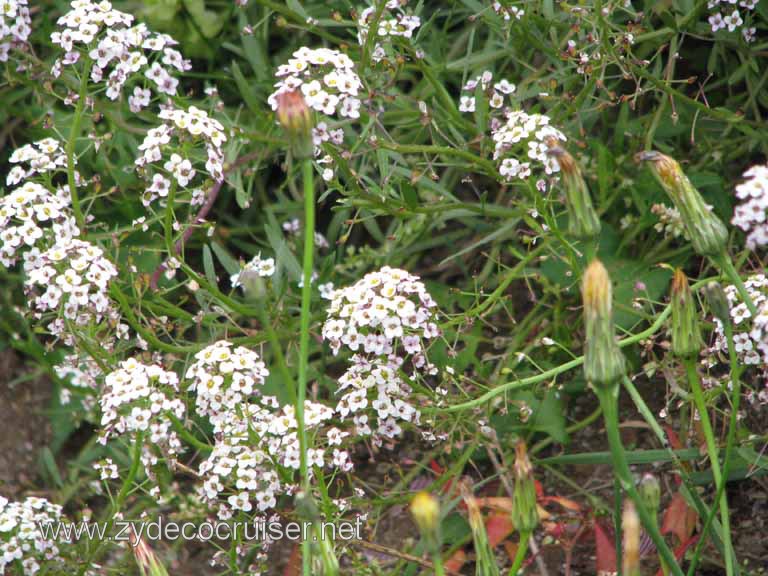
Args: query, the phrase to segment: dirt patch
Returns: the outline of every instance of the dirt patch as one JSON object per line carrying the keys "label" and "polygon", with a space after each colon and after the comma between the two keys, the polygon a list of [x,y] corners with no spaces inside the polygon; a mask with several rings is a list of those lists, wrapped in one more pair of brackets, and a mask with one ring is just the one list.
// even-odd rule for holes
{"label": "dirt patch", "polygon": [[0,351],[0,493],[9,498],[22,494],[26,490],[34,488],[38,469],[39,449],[47,444],[51,436],[49,421],[43,412],[48,408],[51,391],[50,381],[43,377],[31,378],[20,378],[30,371],[16,353],[10,350]]}

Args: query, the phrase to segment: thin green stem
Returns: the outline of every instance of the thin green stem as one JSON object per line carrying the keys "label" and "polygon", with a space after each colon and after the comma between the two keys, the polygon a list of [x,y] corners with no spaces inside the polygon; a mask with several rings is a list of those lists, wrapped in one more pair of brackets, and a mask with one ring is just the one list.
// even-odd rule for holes
{"label": "thin green stem", "polygon": [[281,343],[264,307],[257,304],[259,315],[263,330],[265,331],[281,375],[284,380],[284,384],[291,402],[296,406],[297,396],[296,383],[289,369],[283,352]]}
{"label": "thin green stem", "polygon": [[529,542],[531,536],[530,532],[520,532],[520,540],[514,557],[512,566],[509,571],[509,576],[517,576],[518,573],[523,563],[528,550]]}
{"label": "thin green stem", "polygon": [[727,253],[723,252],[722,254],[712,258],[716,265],[720,268],[722,273],[728,278],[738,291],[740,296],[750,311],[754,319],[758,314],[758,310],[744,284],[730,257]]}
{"label": "thin green stem", "polygon": [[[686,358],[685,363],[689,383],[700,419],[704,435],[708,455],[711,465],[717,491],[723,481],[720,468],[719,456],[714,435],[695,362],[694,358]],[[719,501],[719,506],[723,531],[723,539],[726,569],[727,575],[732,575],[734,554],[730,531],[730,517],[726,495],[723,493]]]}
{"label": "thin green stem", "polygon": [[[307,437],[304,419],[304,405],[306,394],[308,375],[311,309],[311,278],[313,270],[313,262],[315,219],[314,176],[311,158],[302,159],[302,172],[305,214],[304,229],[303,278],[301,308],[298,382],[295,409],[300,449],[300,469],[301,485],[306,497],[310,497],[310,491],[307,461]],[[311,574],[310,542],[306,541],[302,543],[302,559],[303,571],[306,576]]]}
{"label": "thin green stem", "polygon": [[[493,398],[506,392],[522,389],[542,381],[553,378],[567,371],[582,365],[584,361],[583,355],[561,365],[536,375],[503,384],[492,389],[475,399],[462,403],[450,406],[440,410],[446,412],[455,412],[474,408],[487,402]],[[667,306],[659,315],[650,327],[645,330],[619,341],[619,346],[623,347],[633,344],[649,337],[657,332],[671,313],[671,307]]]}
{"label": "thin green stem", "polygon": [[635,486],[629,466],[627,462],[618,428],[618,400],[619,386],[613,386],[609,388],[598,388],[596,391],[602,407],[610,449],[613,457],[614,471],[618,476],[624,490],[634,502],[643,527],[656,546],[658,552],[675,576],[684,576],[673,553],[669,548],[647,509]]}
{"label": "thin green stem", "polygon": [[[734,446],[736,431],[738,424],[738,412],[740,404],[740,374],[741,370],[735,348],[732,325],[728,324],[724,327],[728,345],[730,366],[730,377],[732,388],[732,403],[728,434],[727,434],[724,460],[722,468],[722,480],[717,488],[715,499],[716,502],[726,498],[725,489],[730,472],[731,454]],[[714,506],[707,516],[702,528],[701,536],[693,555],[687,576],[694,576],[696,571],[710,525],[713,523],[716,512]],[[734,561],[733,565],[738,574],[738,562]],[[729,534],[723,538],[730,538]]]}
{"label": "thin green stem", "polygon": [[85,220],[82,211],[76,185],[75,171],[76,157],[76,144],[79,137],[82,118],[85,109],[88,81],[92,64],[91,59],[86,59],[86,64],[81,77],[78,98],[73,115],[69,136],[66,147],[67,169],[67,179],[73,213],[81,235],[85,235]]}

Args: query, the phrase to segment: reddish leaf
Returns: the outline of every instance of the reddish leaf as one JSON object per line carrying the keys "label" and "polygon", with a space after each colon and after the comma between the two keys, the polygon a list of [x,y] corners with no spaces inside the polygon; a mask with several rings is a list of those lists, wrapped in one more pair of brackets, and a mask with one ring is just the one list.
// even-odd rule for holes
{"label": "reddish leaf", "polygon": [[695,528],[697,517],[695,510],[688,506],[682,494],[678,492],[673,497],[668,507],[665,511],[661,530],[662,534],[673,534],[678,538],[678,542],[683,543],[688,541],[692,534]]}
{"label": "reddish leaf", "polygon": [[669,443],[674,450],[680,450],[684,448],[677,434],[671,426],[665,425],[664,427],[666,431],[668,437]]}
{"label": "reddish leaf", "polygon": [[563,497],[555,496],[548,496],[539,498],[539,504],[545,504],[551,502],[559,504],[564,508],[571,511],[576,512],[581,512],[582,508],[579,504],[572,500]]}
{"label": "reddish leaf", "polygon": [[302,561],[300,544],[294,546],[288,561],[283,572],[283,576],[301,576],[302,572]]}
{"label": "reddish leaf", "polygon": [[594,531],[596,551],[596,573],[615,573],[617,570],[617,561],[613,535],[609,535],[597,520],[594,524]]}
{"label": "reddish leaf", "polygon": [[491,548],[494,548],[506,539],[514,530],[514,526],[508,514],[490,514],[485,520],[485,526],[488,537],[488,540]]}
{"label": "reddish leaf", "polygon": [[444,567],[447,572],[460,572],[462,567],[466,563],[468,559],[467,555],[464,551],[460,549],[455,552],[448,560],[444,562]]}

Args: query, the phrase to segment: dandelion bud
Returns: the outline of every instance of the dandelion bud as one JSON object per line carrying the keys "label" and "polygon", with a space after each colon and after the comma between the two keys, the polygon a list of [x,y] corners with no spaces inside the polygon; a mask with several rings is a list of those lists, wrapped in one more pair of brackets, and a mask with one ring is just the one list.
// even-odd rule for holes
{"label": "dandelion bud", "polygon": [[515,459],[513,467],[515,482],[513,494],[512,521],[520,533],[528,533],[535,529],[538,524],[539,520],[535,485],[532,472],[532,466],[527,454],[527,448],[525,442],[520,439],[515,446]]}
{"label": "dandelion bud", "polygon": [[672,353],[679,357],[693,357],[699,353],[703,345],[702,338],[697,316],[696,304],[685,273],[681,269],[676,269],[673,277],[671,295],[672,319],[671,323],[672,331]]}
{"label": "dandelion bud", "polygon": [[586,331],[584,369],[585,377],[588,383],[598,387],[608,387],[614,385],[625,372],[625,361],[616,341],[612,312],[612,292],[611,281],[605,268],[599,260],[594,260],[585,271],[582,284],[582,293],[584,308],[584,319]]}
{"label": "dandelion bud", "polygon": [[648,473],[643,476],[638,486],[638,490],[645,506],[652,518],[656,518],[660,507],[661,497],[661,491],[658,479],[652,474]]}
{"label": "dandelion bud", "polygon": [[422,491],[415,495],[411,502],[410,509],[412,515],[423,537],[432,539],[437,532],[439,524],[439,504],[436,498],[428,492]]}
{"label": "dandelion bud", "polygon": [[547,139],[548,153],[556,158],[564,178],[566,197],[566,206],[568,213],[568,228],[569,234],[578,239],[587,239],[596,237],[600,232],[601,227],[599,219],[592,204],[589,190],[576,160],[563,148],[559,145],[559,141],[554,138]]}
{"label": "dandelion bud", "polygon": [[696,253],[707,256],[714,256],[722,253],[725,249],[728,236],[727,229],[720,219],[713,212],[711,206],[707,205],[698,191],[692,184],[676,161],[670,157],[654,151],[640,153],[635,157],[639,161],[647,161],[653,174],[672,200],[680,214]]}
{"label": "dandelion bud", "polygon": [[721,285],[715,281],[711,281],[706,286],[704,290],[709,307],[713,314],[724,326],[728,326],[731,320],[730,315],[730,307],[725,293]]}
{"label": "dandelion bud", "polygon": [[622,574],[625,576],[640,576],[640,551],[641,529],[639,518],[634,503],[630,500],[626,500],[622,516],[623,546],[623,557]]}
{"label": "dandelion bud", "polygon": [[299,157],[306,157],[312,154],[312,137],[311,132],[313,125],[312,113],[306,102],[300,90],[284,92],[277,95],[277,117],[279,122],[285,130],[294,149],[294,153]]}

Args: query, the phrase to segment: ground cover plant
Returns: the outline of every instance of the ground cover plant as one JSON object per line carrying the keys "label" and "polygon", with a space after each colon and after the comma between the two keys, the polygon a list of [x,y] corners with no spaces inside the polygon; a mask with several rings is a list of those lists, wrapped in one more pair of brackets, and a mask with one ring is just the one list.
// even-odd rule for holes
{"label": "ground cover plant", "polygon": [[[752,0],[563,2],[214,0],[72,1],[7,0],[0,5],[0,165],[0,421],[0,574],[372,574],[625,574],[763,574],[768,569],[766,457],[768,410],[768,219],[766,5]],[[232,529],[261,523],[273,527],[268,535]],[[301,537],[286,537],[289,524],[302,528]]]}

